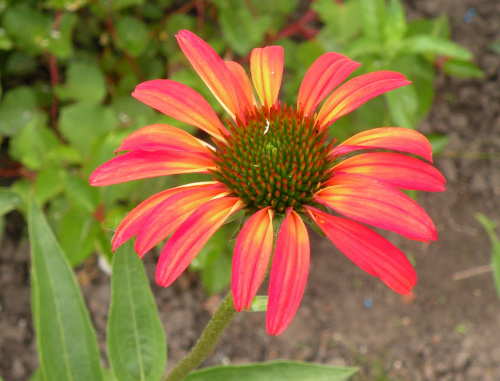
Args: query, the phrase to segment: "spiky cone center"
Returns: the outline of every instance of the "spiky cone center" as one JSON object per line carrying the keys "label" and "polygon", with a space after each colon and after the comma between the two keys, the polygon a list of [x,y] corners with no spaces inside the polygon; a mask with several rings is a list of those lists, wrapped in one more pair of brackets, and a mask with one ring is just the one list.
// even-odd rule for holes
{"label": "spiky cone center", "polygon": [[216,179],[227,186],[233,194],[245,202],[247,210],[253,212],[270,206],[279,214],[284,213],[289,206],[300,212],[303,206],[312,202],[314,194],[329,177],[333,161],[328,155],[333,143],[326,140],[327,131],[318,128],[316,115],[306,116],[289,106],[279,104],[268,109],[256,107],[245,115],[245,123],[238,119],[236,122],[228,121],[230,134],[226,138],[225,142],[216,141],[215,163],[218,169],[212,173]]}

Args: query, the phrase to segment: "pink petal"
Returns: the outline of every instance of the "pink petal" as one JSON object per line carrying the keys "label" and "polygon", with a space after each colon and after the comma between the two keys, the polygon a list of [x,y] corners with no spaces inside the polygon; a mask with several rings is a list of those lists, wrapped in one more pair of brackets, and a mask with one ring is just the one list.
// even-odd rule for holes
{"label": "pink petal", "polygon": [[411,264],[403,253],[383,237],[361,224],[342,218],[333,216],[311,207],[306,207],[310,216],[333,243],[349,258],[362,269],[372,275],[379,277],[388,287],[401,294],[409,294],[417,281],[416,274]]}
{"label": "pink petal", "polygon": [[314,200],[333,209],[338,212],[352,219],[401,234],[411,239],[424,241],[437,240],[437,234],[433,222],[424,210],[415,202],[399,190],[387,184],[367,176],[347,173],[336,175],[324,184],[324,188],[317,192]]}
{"label": "pink petal", "polygon": [[126,216],[119,225],[112,239],[112,250],[114,251],[127,240],[138,234],[148,216],[155,207],[169,197],[177,193],[188,189],[209,187],[219,183],[215,182],[201,182],[199,183],[194,183],[185,185],[178,187],[165,190],[150,197],[144,201],[127,214]]}
{"label": "pink petal", "polygon": [[220,140],[224,140],[223,134],[227,134],[226,128],[222,125],[215,112],[206,100],[198,93],[187,86],[171,80],[162,80],[158,79],[142,83],[138,85],[132,95],[137,99],[149,106],[165,114],[182,122],[198,127],[212,136]]}
{"label": "pink petal", "polygon": [[278,236],[271,270],[269,292],[268,306],[266,324],[268,334],[273,335],[277,335],[283,332],[291,322],[299,306],[305,287],[309,269],[310,255],[310,249],[308,233],[303,221],[298,214],[289,208],[287,211],[287,215],[281,226]]}
{"label": "pink petal", "polygon": [[115,152],[133,150],[142,150],[146,151],[163,150],[173,150],[195,152],[211,158],[211,154],[207,147],[209,145],[194,137],[188,133],[178,128],[165,124],[154,124],[142,128],[134,132],[125,138],[121,145]]}
{"label": "pink petal", "polygon": [[378,148],[394,150],[416,154],[424,158],[432,163],[432,148],[426,137],[420,133],[416,131],[401,127],[384,127],[369,130],[358,133],[331,150],[331,156],[341,156],[354,151],[374,148]]}
{"label": "pink petal", "polygon": [[161,254],[158,264],[156,274],[156,280],[159,285],[166,287],[176,280],[179,275],[183,272],[205,244],[210,238],[223,224],[227,218],[244,207],[243,201],[236,197],[222,197],[207,202],[190,215],[168,240]]}
{"label": "pink petal", "polygon": [[234,88],[233,77],[223,61],[218,55],[213,48],[200,38],[191,32],[186,30],[181,30],[176,36],[181,49],[195,70],[219,102],[233,118],[241,113],[240,107],[236,93]]}
{"label": "pink petal", "polygon": [[200,206],[210,200],[228,193],[224,187],[219,186],[210,187],[187,189],[177,193],[169,197],[161,203],[157,205],[144,222],[144,228],[140,230],[135,245],[135,250],[141,257],[162,240],[164,239],[174,231]]}
{"label": "pink petal", "polygon": [[263,105],[270,107],[276,103],[281,85],[284,61],[284,52],[282,47],[278,46],[269,46],[264,48],[259,48],[253,49],[250,59],[250,66],[252,78],[256,91]]}
{"label": "pink petal", "polygon": [[[252,111],[254,106],[254,97],[251,83],[249,78],[245,70],[239,63],[232,61],[224,61],[227,67],[233,76],[234,80],[235,89],[238,99],[239,103],[242,107],[242,110]],[[241,118],[245,115],[240,115]]]}
{"label": "pink petal", "polygon": [[366,153],[349,158],[335,166],[335,173],[346,173],[366,175],[383,181],[395,187],[406,189],[432,191],[445,191],[445,179],[438,170],[430,165],[412,157],[395,153]]}
{"label": "pink petal", "polygon": [[233,259],[232,272],[232,290],[235,309],[241,311],[244,307],[249,308],[253,299],[257,292],[265,274],[272,251],[273,245],[273,228],[272,221],[274,212],[268,207],[258,211],[248,219],[238,236],[235,247]]}
{"label": "pink petal", "polygon": [[319,124],[325,127],[329,125],[339,118],[352,111],[364,103],[378,95],[411,83],[402,74],[388,71],[380,71],[369,73],[352,79],[341,86],[328,97],[319,112],[318,117]]}
{"label": "pink petal", "polygon": [[360,64],[338,53],[329,52],[324,54],[313,63],[307,72],[303,80],[298,94],[297,107],[306,114],[312,114],[319,104],[329,93],[349,76]]}
{"label": "pink petal", "polygon": [[162,176],[185,173],[209,173],[208,169],[214,168],[215,165],[212,160],[208,158],[196,153],[176,151],[133,151],[118,156],[105,163],[96,169],[90,176],[90,184],[93,186],[102,186],[120,183],[134,180]]}

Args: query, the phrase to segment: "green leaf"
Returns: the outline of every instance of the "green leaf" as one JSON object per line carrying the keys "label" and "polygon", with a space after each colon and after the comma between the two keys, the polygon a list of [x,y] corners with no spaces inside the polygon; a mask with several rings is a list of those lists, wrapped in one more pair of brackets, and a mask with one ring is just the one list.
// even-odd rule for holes
{"label": "green leaf", "polygon": [[399,0],[390,0],[387,9],[386,14],[385,21],[383,25],[384,29],[384,38],[389,45],[393,44],[396,41],[400,41],[404,37],[407,32],[408,28],[404,8]]}
{"label": "green leaf", "polygon": [[34,185],[34,195],[38,205],[42,205],[50,199],[54,197],[58,194],[63,191],[63,183],[62,181],[64,173],[64,170],[60,168],[43,168],[37,175]]}
{"label": "green leaf", "polygon": [[243,365],[219,366],[206,368],[201,370],[195,371],[186,377],[185,381],[253,381],[257,380],[262,381],[338,381],[345,380],[356,372],[356,368],[328,366],[309,363],[286,361],[274,361],[276,362],[258,363]]}
{"label": "green leaf", "polygon": [[481,213],[477,213],[476,218],[481,224],[488,234],[492,245],[491,264],[492,264],[493,276],[497,293],[500,298],[500,241],[498,237],[495,232],[497,224]]}
{"label": "green leaf", "polygon": [[359,9],[359,1],[354,1],[344,2],[340,5],[333,1],[329,0],[318,0],[312,3],[312,7],[317,13],[321,21],[325,23],[326,27],[321,29],[318,38],[323,47],[328,51],[334,51],[338,50],[338,44],[346,44],[352,42],[352,37],[361,32]]}
{"label": "green leaf", "polygon": [[234,225],[226,225],[217,231],[211,238],[192,262],[189,269],[200,271],[200,274],[203,287],[209,295],[215,294],[224,291],[229,287],[231,279],[231,254],[233,249],[227,237],[231,235],[234,230]]}
{"label": "green leaf", "polygon": [[145,50],[148,40],[148,30],[145,24],[138,18],[130,16],[122,16],[116,24],[116,33],[117,37],[116,42],[117,46],[129,54],[133,57],[137,57]]}
{"label": "green leaf", "polygon": [[385,94],[385,96],[388,102],[389,114],[394,125],[415,129],[418,121],[417,119],[418,101],[416,92],[414,88],[410,86],[406,86],[391,91]]}
{"label": "green leaf", "polygon": [[0,216],[4,215],[15,209],[23,203],[22,197],[17,193],[8,189],[4,188],[0,188]]}
{"label": "green leaf", "polygon": [[38,111],[38,107],[34,91],[30,88],[23,86],[7,91],[0,105],[0,135],[12,136],[29,124],[43,124],[45,117]]}
{"label": "green leaf", "polygon": [[234,51],[241,55],[247,54],[252,48],[261,44],[265,34],[273,25],[271,17],[262,13],[259,17],[253,15],[246,3],[239,0],[214,0],[218,10],[218,17],[225,39]]}
{"label": "green leaf", "polygon": [[60,100],[72,100],[93,103],[101,103],[106,95],[106,89],[105,78],[98,65],[92,62],[75,61],[70,64],[66,73],[66,81],[65,85],[56,88],[56,92]]}
{"label": "green leaf", "polygon": [[72,53],[72,46],[71,35],[77,20],[76,15],[71,13],[64,13],[61,18],[59,30],[53,30],[53,19],[47,15],[37,11],[25,4],[16,4],[16,6],[8,8],[3,19],[4,26],[10,36],[12,36],[22,50],[30,54],[39,54],[46,50],[60,58],[68,58]]}
{"label": "green leaf", "polygon": [[18,76],[22,76],[33,72],[37,69],[37,64],[34,58],[28,55],[21,51],[14,51],[9,54],[5,66],[3,73]]}
{"label": "green leaf", "polygon": [[88,0],[48,0],[46,3],[47,7],[62,10],[64,9],[70,11],[75,11],[83,7],[87,4]]}
{"label": "green leaf", "polygon": [[6,33],[4,28],[0,28],[0,50],[11,50],[13,47],[13,43],[12,41]]}
{"label": "green leaf", "polygon": [[101,4],[105,6],[110,7],[115,11],[116,11],[135,5],[139,5],[144,3],[144,0],[100,0]]}
{"label": "green leaf", "polygon": [[445,73],[452,76],[463,78],[485,78],[485,73],[481,69],[471,62],[456,60],[450,59],[452,60],[446,60],[442,68]]}
{"label": "green leaf", "polygon": [[51,151],[59,145],[58,139],[52,129],[32,123],[21,130],[22,131],[12,138],[10,143],[9,150],[11,157],[23,163],[23,165],[32,170],[38,170],[45,167],[48,161],[48,157]]}
{"label": "green leaf", "polygon": [[30,54],[36,54],[40,52],[49,45],[47,31],[51,29],[51,20],[49,16],[38,12],[31,8],[26,4],[16,4],[16,6],[9,7],[6,11],[3,20],[3,24],[9,35],[15,39],[20,48]]}
{"label": "green leaf", "polygon": [[73,146],[79,150],[85,159],[88,155],[92,145],[99,135],[114,128],[118,125],[118,121],[114,114],[110,108],[98,105],[85,103],[79,103],[69,106],[63,107],[61,111],[60,124],[60,132]]}
{"label": "green leaf", "polygon": [[102,380],[98,348],[96,336],[74,274],[51,230],[42,212],[32,198],[29,205],[28,223],[31,246],[32,270],[32,308],[41,373],[44,380],[71,380],[75,381]]}
{"label": "green leaf", "polygon": [[430,143],[432,148],[433,154],[434,155],[438,155],[443,152],[446,148],[449,142],[449,137],[446,135],[432,134],[428,134],[430,135],[426,135],[426,136]]}
{"label": "green leaf", "polygon": [[384,31],[384,27],[386,14],[386,9],[385,0],[359,0],[358,4],[358,16],[365,36],[370,37],[377,42],[382,42],[382,32]]}
{"label": "green leaf", "polygon": [[75,208],[77,210],[86,214],[93,214],[97,208],[100,200],[98,189],[89,185],[88,179],[83,179],[67,173],[64,177],[64,186],[66,195],[68,199]]}
{"label": "green leaf", "polygon": [[73,30],[76,24],[77,20],[77,16],[72,13],[64,12],[61,18],[59,30],[49,29],[47,37],[48,43],[47,50],[59,58],[66,58],[70,57],[73,53],[72,36]]}
{"label": "green leaf", "polygon": [[109,360],[116,378],[122,381],[143,380],[152,381],[159,380],[165,370],[167,353],[166,352],[166,338],[158,314],[157,310],[141,260],[134,251],[132,245],[129,243],[119,248],[113,257],[111,283],[112,297],[107,330],[108,336],[107,347]]}
{"label": "green leaf", "polygon": [[471,60],[473,56],[469,50],[455,43],[444,38],[428,36],[426,35],[417,35],[406,39],[402,51],[407,53],[428,54],[437,55],[459,60],[466,61]]}
{"label": "green leaf", "polygon": [[86,215],[73,208],[65,212],[62,217],[59,225],[58,236],[60,244],[70,263],[74,267],[80,264],[95,252],[94,244],[94,240],[100,229],[100,225],[92,215]]}

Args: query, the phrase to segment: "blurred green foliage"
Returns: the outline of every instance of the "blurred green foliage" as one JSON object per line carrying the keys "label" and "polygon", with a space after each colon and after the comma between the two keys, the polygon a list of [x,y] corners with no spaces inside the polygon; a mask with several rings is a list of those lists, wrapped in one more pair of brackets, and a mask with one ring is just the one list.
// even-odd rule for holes
{"label": "blurred green foliage", "polygon": [[[96,252],[109,258],[111,235],[123,216],[142,200],[165,188],[200,179],[192,175],[146,180],[93,189],[88,184],[89,174],[99,165],[110,159],[124,137],[142,126],[162,122],[180,126],[202,137],[200,133],[149,108],[129,96],[136,85],[150,79],[169,78],[193,87],[210,101],[216,111],[222,114],[222,109],[190,66],[177,45],[174,35],[179,29],[189,29],[201,36],[225,58],[234,59],[247,66],[251,48],[268,44],[279,44],[285,47],[285,70],[281,99],[293,104],[304,73],[315,59],[327,51],[338,51],[364,64],[355,74],[385,69],[400,71],[413,80],[413,85],[398,89],[371,101],[355,112],[337,121],[332,131],[341,140],[363,129],[386,125],[396,125],[414,128],[429,109],[433,100],[433,81],[438,69],[455,76],[481,77],[482,73],[471,61],[472,55],[468,50],[450,41],[450,30],[446,16],[435,20],[419,19],[408,23],[400,0],[317,0],[311,4],[297,0],[216,0],[210,1],[137,0],[0,0],[0,137],[4,156],[9,156],[8,166],[0,168],[4,173],[3,185],[11,188],[0,193],[3,213],[17,207],[25,214],[28,197],[33,194],[37,203],[46,207],[47,217],[71,265],[77,265]],[[228,286],[232,244],[227,242],[227,231],[214,237],[190,268],[202,272],[201,280],[209,293],[219,292]],[[446,143],[446,137],[436,137],[438,147]]]}

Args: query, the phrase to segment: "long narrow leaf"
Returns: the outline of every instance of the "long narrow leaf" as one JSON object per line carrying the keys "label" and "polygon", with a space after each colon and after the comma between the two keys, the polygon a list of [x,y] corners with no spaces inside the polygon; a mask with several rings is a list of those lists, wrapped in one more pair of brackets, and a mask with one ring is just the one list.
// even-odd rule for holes
{"label": "long narrow leaf", "polygon": [[486,231],[490,239],[492,245],[491,260],[492,269],[493,273],[493,277],[497,293],[500,299],[500,240],[496,234],[495,231],[497,224],[481,213],[477,213],[476,218],[481,224]]}
{"label": "long narrow leaf", "polygon": [[142,263],[129,242],[118,249],[113,258],[111,283],[112,297],[108,323],[108,340],[107,345],[109,359],[116,378],[122,381],[152,381],[159,380],[166,368],[166,341],[164,332]]}
{"label": "long narrow leaf", "polygon": [[31,248],[32,270],[32,306],[40,365],[40,372],[43,380],[66,380],[75,381],[102,380],[102,376],[96,337],[89,315],[72,269],[54,236],[42,212],[32,197],[30,201],[28,220]]}
{"label": "long narrow leaf", "polygon": [[13,210],[20,205],[21,205],[23,201],[20,195],[8,189],[4,188],[0,188],[0,216],[1,216]]}
{"label": "long narrow leaf", "polygon": [[264,363],[255,363],[246,365],[218,366],[208,368],[193,372],[184,381],[218,381],[222,380],[227,381],[330,381],[338,381],[345,380],[356,372],[357,368],[347,367],[342,367],[328,366],[309,363],[286,361],[276,361]]}

